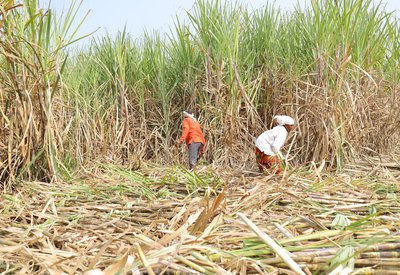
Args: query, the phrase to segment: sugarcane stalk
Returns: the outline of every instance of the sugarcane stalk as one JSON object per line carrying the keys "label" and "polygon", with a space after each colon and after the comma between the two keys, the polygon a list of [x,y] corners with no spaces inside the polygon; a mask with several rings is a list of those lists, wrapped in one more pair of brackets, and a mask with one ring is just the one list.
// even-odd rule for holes
{"label": "sugarcane stalk", "polygon": [[214,273],[209,271],[205,268],[177,254],[176,259],[185,264],[191,268],[200,272],[200,273],[209,274],[214,274]]}
{"label": "sugarcane stalk", "polygon": [[302,275],[306,275],[294,260],[289,256],[289,252],[284,249],[275,242],[272,238],[262,231],[242,213],[238,213],[237,215],[262,239],[265,243],[279,255],[290,268],[298,274]]}
{"label": "sugarcane stalk", "polygon": [[285,228],[281,225],[277,223],[274,223],[274,226],[287,238],[293,238],[294,236]]}
{"label": "sugarcane stalk", "polygon": [[[362,252],[359,256],[359,258],[377,258],[381,257],[386,258],[400,258],[400,252],[396,251],[375,250],[378,248],[375,246],[369,246],[371,247],[363,248],[359,247],[355,249]],[[307,250],[299,252],[291,252],[291,254],[295,257],[302,257],[300,256],[307,257],[316,257],[333,255],[337,253],[338,249],[339,248],[324,248],[322,249],[318,249],[311,251],[307,251]],[[387,249],[393,249],[390,247],[386,247],[386,250]],[[381,247],[381,248],[385,248],[385,247]]]}
{"label": "sugarcane stalk", "polygon": [[155,275],[155,274],[143,252],[139,244],[137,243],[134,244],[136,248],[140,259],[143,265],[146,269],[149,274],[151,275]]}
{"label": "sugarcane stalk", "polygon": [[196,259],[201,261],[207,264],[215,270],[212,271],[216,272],[215,269],[220,273],[223,274],[228,272],[221,267],[216,264],[206,257],[201,254],[197,252],[192,252],[191,255],[196,258]]}
{"label": "sugarcane stalk", "polygon": [[355,269],[353,274],[364,275],[400,275],[400,271],[393,270],[387,269],[376,269],[366,268],[363,268],[359,269]]}
{"label": "sugarcane stalk", "polygon": [[184,274],[195,274],[198,272],[194,270],[184,266],[182,266],[176,263],[165,260],[160,260],[160,263],[170,268],[175,270],[176,271],[182,272]]}
{"label": "sugarcane stalk", "polygon": [[[356,259],[354,262],[356,267],[375,267],[373,268],[377,267],[375,266],[392,268],[394,267],[398,269],[400,268],[400,261],[391,259],[389,260],[391,261],[385,261],[385,259]],[[298,265],[302,267],[307,267],[312,270],[325,269],[327,266],[326,262],[316,263],[298,262]],[[277,267],[289,267],[288,263],[283,262],[273,264]]]}
{"label": "sugarcane stalk", "polygon": [[387,251],[383,252],[368,252],[362,253],[358,256],[361,258],[399,258],[399,262],[400,260],[400,252],[394,251]]}
{"label": "sugarcane stalk", "polygon": [[[333,255],[329,256],[321,257],[306,257],[292,256],[292,259],[298,263],[304,262],[307,263],[322,263],[327,262],[332,259],[332,257]],[[271,258],[269,259],[261,260],[263,263],[268,264],[274,264],[281,263],[284,261],[280,258]]]}
{"label": "sugarcane stalk", "polygon": [[370,258],[368,259],[355,259],[355,265],[358,266],[371,266],[373,265],[384,266],[399,267],[400,269],[400,260],[395,258]]}

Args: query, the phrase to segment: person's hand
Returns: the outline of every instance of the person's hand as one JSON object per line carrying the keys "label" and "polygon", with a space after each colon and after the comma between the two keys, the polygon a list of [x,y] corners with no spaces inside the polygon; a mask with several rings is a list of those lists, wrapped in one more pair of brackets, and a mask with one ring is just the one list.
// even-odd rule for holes
{"label": "person's hand", "polygon": [[205,147],[203,143],[202,146],[201,145],[198,155],[199,160],[203,155],[205,150]]}
{"label": "person's hand", "polygon": [[184,146],[181,146],[185,144],[185,142],[181,141],[179,141],[175,144],[177,144],[177,148],[180,150],[182,150],[182,147]]}

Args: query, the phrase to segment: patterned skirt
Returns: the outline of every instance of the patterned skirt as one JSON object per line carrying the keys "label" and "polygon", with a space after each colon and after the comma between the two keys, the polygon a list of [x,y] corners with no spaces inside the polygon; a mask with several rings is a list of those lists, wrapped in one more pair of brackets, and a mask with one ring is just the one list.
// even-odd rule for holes
{"label": "patterned skirt", "polygon": [[275,171],[275,174],[279,174],[282,170],[278,156],[271,156],[264,153],[257,148],[256,148],[255,152],[256,156],[256,161],[261,172],[266,169],[271,171],[271,172]]}

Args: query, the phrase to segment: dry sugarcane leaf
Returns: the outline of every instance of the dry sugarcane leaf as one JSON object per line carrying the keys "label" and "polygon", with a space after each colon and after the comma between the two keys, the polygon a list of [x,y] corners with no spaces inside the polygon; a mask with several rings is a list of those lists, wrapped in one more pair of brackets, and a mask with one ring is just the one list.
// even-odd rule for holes
{"label": "dry sugarcane leaf", "polygon": [[12,246],[6,246],[0,247],[0,253],[13,253],[17,252],[25,247],[25,245],[16,245]]}
{"label": "dry sugarcane leaf", "polygon": [[128,257],[128,253],[130,252],[126,252],[124,256],[122,258],[112,265],[108,267],[104,270],[104,275],[113,275],[119,273],[121,274],[125,274],[125,272],[120,273],[125,267],[127,263]]}
{"label": "dry sugarcane leaf", "polygon": [[223,190],[217,197],[214,201],[211,207],[211,208],[206,207],[200,215],[190,232],[192,233],[190,234],[194,234],[205,229],[207,225],[209,220],[214,214],[216,210],[225,198],[225,191]]}

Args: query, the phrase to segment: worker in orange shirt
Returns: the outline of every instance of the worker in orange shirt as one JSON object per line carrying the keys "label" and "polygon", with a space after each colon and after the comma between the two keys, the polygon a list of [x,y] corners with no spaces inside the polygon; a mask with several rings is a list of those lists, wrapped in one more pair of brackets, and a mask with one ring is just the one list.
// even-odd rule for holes
{"label": "worker in orange shirt", "polygon": [[192,169],[196,164],[199,159],[202,155],[204,151],[205,140],[204,135],[201,129],[200,125],[195,117],[193,112],[191,110],[187,110],[183,112],[184,118],[182,123],[183,131],[182,135],[179,140],[179,144],[185,141],[188,147],[189,151],[189,168]]}

